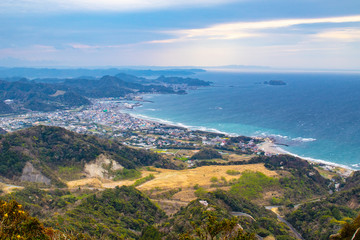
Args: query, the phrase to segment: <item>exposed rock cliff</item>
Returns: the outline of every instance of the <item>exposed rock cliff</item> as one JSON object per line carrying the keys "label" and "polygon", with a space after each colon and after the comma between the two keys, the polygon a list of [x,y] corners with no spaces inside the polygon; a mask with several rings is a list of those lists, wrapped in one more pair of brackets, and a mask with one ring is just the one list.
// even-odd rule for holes
{"label": "exposed rock cliff", "polygon": [[114,171],[123,169],[123,166],[122,166],[115,161],[111,159],[110,159],[103,154],[100,154],[95,161],[91,163],[85,164],[84,170],[86,174],[90,177],[111,178],[111,174],[109,174],[110,171]]}
{"label": "exposed rock cliff", "polygon": [[50,185],[51,181],[50,179],[46,177],[29,162],[28,161],[23,169],[23,170],[22,174],[20,178],[21,181],[35,182],[40,183],[46,183],[44,184]]}

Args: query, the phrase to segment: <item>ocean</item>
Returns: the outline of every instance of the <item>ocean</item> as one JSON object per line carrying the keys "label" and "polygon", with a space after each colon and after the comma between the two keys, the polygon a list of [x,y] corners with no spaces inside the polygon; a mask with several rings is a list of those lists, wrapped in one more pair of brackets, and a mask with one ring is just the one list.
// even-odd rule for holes
{"label": "ocean", "polygon": [[[194,77],[204,80],[213,82],[212,86],[191,90],[185,95],[144,95],[144,99],[152,101],[134,109],[131,113],[139,116],[197,129],[223,132],[236,135],[259,136],[273,136],[277,142],[288,145],[280,147],[287,151],[302,157],[334,163],[356,169],[360,169],[360,74],[320,73],[256,73],[222,72],[207,72],[195,75]],[[263,81],[280,80],[288,84],[281,86],[263,85]]]}

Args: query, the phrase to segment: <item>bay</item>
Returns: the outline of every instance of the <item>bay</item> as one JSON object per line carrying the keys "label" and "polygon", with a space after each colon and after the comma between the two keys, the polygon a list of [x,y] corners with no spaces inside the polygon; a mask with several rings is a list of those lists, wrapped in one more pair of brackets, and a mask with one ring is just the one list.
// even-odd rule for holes
{"label": "bay", "polygon": [[[144,98],[153,101],[135,109],[131,113],[151,118],[159,119],[171,123],[199,129],[225,132],[232,134],[255,136],[274,136],[278,142],[289,145],[285,150],[300,156],[339,164],[356,169],[360,169],[360,74],[322,73],[248,73],[226,72],[207,72],[196,75],[197,78],[213,82],[212,86],[189,91],[188,95],[145,95]],[[287,83],[283,86],[263,85],[263,81],[280,80]]]}

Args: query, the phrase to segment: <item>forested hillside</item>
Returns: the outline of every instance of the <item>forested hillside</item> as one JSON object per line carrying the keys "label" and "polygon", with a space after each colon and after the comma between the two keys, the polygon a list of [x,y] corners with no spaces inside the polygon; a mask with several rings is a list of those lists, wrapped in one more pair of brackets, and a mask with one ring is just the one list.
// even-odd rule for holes
{"label": "forested hillside", "polygon": [[[0,80],[0,113],[8,113],[15,112],[19,113],[27,110],[48,112],[46,111],[53,111],[57,109],[61,109],[90,104],[89,100],[88,100],[67,87],[53,84],[37,83],[25,79],[14,82],[9,82]],[[5,100],[11,100],[9,104],[4,103]]]}
{"label": "forested hillside", "polygon": [[[106,75],[99,79],[90,77],[67,79],[58,79],[54,78],[36,79],[31,81],[25,78],[15,78],[15,81],[8,79],[10,81],[4,81],[0,79],[0,114],[15,113],[34,111],[46,112],[91,104],[87,98],[93,98],[124,97],[130,94],[149,93],[184,94],[186,87],[194,87],[209,86],[210,82],[192,78],[170,77],[161,77],[155,80],[142,78],[122,73],[120,73],[115,76]],[[183,85],[179,90],[177,85]]]}
{"label": "forested hillside", "polygon": [[118,142],[87,135],[78,134],[58,127],[38,126],[0,136],[0,175],[9,179],[18,179],[21,174],[26,162],[30,162],[46,176],[55,181],[59,181],[52,171],[62,166],[75,166],[83,168],[86,163],[93,161],[102,154],[115,161],[127,169],[135,169],[136,167],[154,165],[161,167],[173,167],[169,162],[163,159],[160,155],[144,150],[133,149],[125,146]]}
{"label": "forested hillside", "polygon": [[318,239],[329,239],[330,235],[338,232],[345,223],[348,223],[358,215],[360,211],[360,187],[358,187],[348,190],[338,192],[322,200],[301,205],[299,208],[287,215],[287,220],[296,227],[297,225],[299,231],[305,239],[309,239],[313,240]]}

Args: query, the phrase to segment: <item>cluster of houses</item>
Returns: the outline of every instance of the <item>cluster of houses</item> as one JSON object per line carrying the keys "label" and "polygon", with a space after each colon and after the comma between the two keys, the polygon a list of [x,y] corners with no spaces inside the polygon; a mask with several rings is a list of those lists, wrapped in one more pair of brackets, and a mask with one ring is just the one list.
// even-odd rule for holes
{"label": "cluster of houses", "polygon": [[[121,102],[120,100],[106,99],[97,99],[92,101],[92,105],[82,109],[74,110],[68,110],[44,113],[40,112],[33,112],[21,115],[0,118],[0,127],[9,132],[35,125],[49,125],[62,127],[75,132],[118,138],[128,145],[149,148],[195,148],[201,146],[223,147],[229,145],[229,138],[221,134],[218,136],[215,134],[207,134],[203,132],[193,131],[185,128],[167,125],[134,117],[124,112],[128,103]],[[243,151],[251,151],[255,153],[260,151],[256,143],[252,140],[245,142],[241,141],[235,144],[235,147]]]}
{"label": "cluster of houses", "polygon": [[202,144],[206,146],[219,147],[223,147],[231,145],[237,149],[242,150],[240,151],[245,152],[262,153],[262,152],[259,148],[257,143],[252,139],[249,141],[239,141],[235,143],[230,143],[229,138],[227,137],[222,137],[216,136],[218,137],[212,138],[202,137]]}

